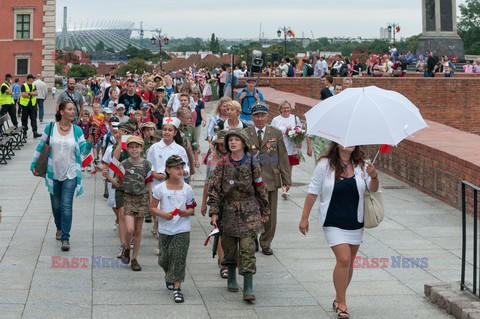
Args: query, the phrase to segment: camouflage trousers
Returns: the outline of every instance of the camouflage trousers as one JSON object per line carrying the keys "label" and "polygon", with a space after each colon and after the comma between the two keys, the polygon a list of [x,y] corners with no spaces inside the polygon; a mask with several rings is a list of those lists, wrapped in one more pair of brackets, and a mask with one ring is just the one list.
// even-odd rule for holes
{"label": "camouflage trousers", "polygon": [[224,253],[224,259],[222,265],[227,266],[237,266],[242,269],[243,273],[249,273],[256,274],[255,240],[255,236],[238,237],[234,237],[223,234],[221,242]]}
{"label": "camouflage trousers", "polygon": [[158,258],[158,264],[162,267],[165,272],[165,281],[169,283],[179,282],[183,282],[185,277],[186,262],[188,250],[190,242],[190,232],[178,233],[180,234],[171,235],[159,234],[159,248],[160,250]]}

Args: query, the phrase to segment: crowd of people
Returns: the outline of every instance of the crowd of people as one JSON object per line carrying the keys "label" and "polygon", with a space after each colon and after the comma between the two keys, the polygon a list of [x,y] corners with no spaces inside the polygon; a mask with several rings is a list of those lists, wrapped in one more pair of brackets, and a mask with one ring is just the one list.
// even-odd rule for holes
{"label": "crowd of people", "polygon": [[[78,81],[72,77],[64,80],[64,90],[57,95],[57,89],[50,91],[56,102],[55,120],[46,125],[42,135],[37,131],[37,109],[41,123],[44,118],[43,102],[49,92],[40,76],[28,75],[25,83],[21,85],[8,73],[1,87],[0,100],[2,114],[9,113],[14,125],[18,126],[16,105],[26,131],[29,118],[34,138],[41,137],[30,168],[37,177],[37,162],[46,146],[49,154],[44,181],[50,194],[51,204],[61,251],[71,250],[70,233],[72,229],[73,199],[83,193],[82,177],[100,173],[105,181],[104,196],[115,217],[114,228],[118,233],[119,247],[116,256],[134,271],[140,271],[139,254],[144,223],[152,223],[151,234],[159,239],[155,249],[160,267],[165,271],[165,287],[173,292],[173,300],[178,303],[185,302],[181,287],[185,277],[186,261],[190,243],[191,219],[196,210],[195,195],[201,195],[200,214],[209,216],[211,223],[219,232],[217,251],[220,277],[226,279],[229,292],[238,292],[237,273],[244,277],[243,300],[254,301],[253,276],[256,272],[256,251],[268,256],[275,254],[272,245],[276,233],[278,193],[287,201],[292,183],[292,169],[302,162],[302,142],[295,142],[288,135],[293,128],[305,129],[306,125],[287,99],[279,103],[277,116],[268,124],[271,112],[257,83],[243,61],[233,70],[229,67],[180,70],[166,74],[135,74],[128,72],[120,78],[112,74]],[[309,215],[314,204],[319,197],[319,221],[336,260],[333,276],[336,295],[333,305],[339,318],[349,318],[346,300],[346,290],[352,278],[354,259],[362,242],[363,230],[363,195],[367,189],[375,193],[379,187],[378,175],[374,166],[367,161],[359,146],[346,148],[317,136],[305,136],[307,156],[314,156],[316,166],[308,191],[299,225],[300,232],[306,235],[309,228]],[[367,61],[365,71],[357,59],[351,62],[337,54],[332,60],[320,56],[302,59],[302,70],[297,70],[295,62],[287,57],[263,70],[263,76],[293,77],[310,76],[321,78],[320,96],[322,101],[338,94],[352,86],[352,79],[365,73],[372,76],[386,75],[403,76],[412,54],[402,55],[392,48],[390,54]],[[440,73],[445,77],[452,77],[455,67],[446,55],[439,59],[429,52],[425,60],[421,55],[415,67],[427,77]],[[195,194],[190,182],[202,164],[207,168],[203,194]],[[207,122],[206,103],[212,100],[214,90],[218,90],[218,99]],[[480,73],[479,58],[474,65],[467,63],[464,68],[466,73]],[[239,88],[235,97],[232,89],[241,77],[247,77],[244,88]],[[200,150],[200,138],[208,141],[208,149]],[[333,85],[335,76],[343,77],[342,84]]]}
{"label": "crowd of people", "polygon": [[[139,256],[144,223],[152,223],[151,234],[159,239],[155,248],[160,267],[165,271],[165,287],[173,292],[173,300],[178,303],[185,302],[181,287],[185,277],[186,261],[190,242],[191,220],[197,205],[193,188],[188,184],[201,165],[206,165],[206,177],[200,204],[200,215],[207,215],[220,234],[217,247],[219,275],[227,280],[227,289],[231,292],[238,292],[237,273],[244,277],[243,300],[254,301],[253,277],[257,270],[255,254],[259,251],[268,257],[274,254],[272,243],[276,233],[278,195],[280,189],[283,200],[287,200],[292,182],[292,168],[301,162],[301,143],[294,143],[287,132],[293,128],[305,128],[305,123],[296,115],[294,107],[286,100],[280,103],[277,116],[268,124],[270,110],[253,78],[247,79],[245,88],[239,90],[235,99],[225,95],[218,100],[207,123],[203,82],[204,71],[197,73],[191,72],[183,78],[145,74],[136,80],[134,75],[128,74],[120,79],[107,74],[89,100],[84,97],[82,81],[67,78],[65,90],[57,96],[55,120],[46,125],[30,168],[37,175],[37,161],[47,144],[49,149],[45,181],[51,200],[53,214],[57,230],[55,235],[62,251],[70,250],[74,197],[83,194],[82,177],[99,172],[104,177],[106,205],[114,212],[114,229],[118,232],[119,246],[117,257],[134,271],[142,271]],[[308,215],[316,197],[323,194],[320,212],[327,240],[337,259],[334,275],[337,294],[334,304],[340,318],[348,318],[345,294],[353,269],[351,263],[358,249],[363,233],[362,201],[366,183],[373,192],[378,186],[378,176],[373,166],[367,163],[359,148],[346,148],[313,136],[306,139],[308,156],[314,156],[319,163],[313,176],[299,228],[304,235],[308,230]],[[323,76],[322,100],[340,93],[344,88],[341,84],[333,88],[333,76]],[[201,153],[200,137],[208,141],[208,148]],[[351,79],[344,78],[345,88],[351,86]]]}

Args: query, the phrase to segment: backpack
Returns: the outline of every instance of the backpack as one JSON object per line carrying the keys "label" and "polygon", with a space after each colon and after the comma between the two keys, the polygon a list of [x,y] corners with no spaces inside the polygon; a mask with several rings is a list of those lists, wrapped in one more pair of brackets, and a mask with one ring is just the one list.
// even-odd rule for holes
{"label": "backpack", "polygon": [[307,76],[312,76],[314,73],[314,68],[309,64],[307,64]]}
{"label": "backpack", "polygon": [[288,67],[287,77],[294,77],[294,72],[293,67],[290,63]]}

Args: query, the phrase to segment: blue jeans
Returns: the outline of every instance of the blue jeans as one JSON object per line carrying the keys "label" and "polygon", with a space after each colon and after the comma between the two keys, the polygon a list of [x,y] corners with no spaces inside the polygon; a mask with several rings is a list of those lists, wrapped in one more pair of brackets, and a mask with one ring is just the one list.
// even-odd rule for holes
{"label": "blue jeans", "polygon": [[77,183],[77,178],[67,179],[63,181],[53,180],[53,189],[54,195],[50,194],[51,202],[52,209],[57,230],[61,230],[61,241],[67,240],[68,241],[70,237],[70,233],[72,222],[72,214],[73,200]]}
{"label": "blue jeans", "polygon": [[42,123],[43,122],[44,114],[44,99],[37,99],[37,103],[39,111],[39,119]]}

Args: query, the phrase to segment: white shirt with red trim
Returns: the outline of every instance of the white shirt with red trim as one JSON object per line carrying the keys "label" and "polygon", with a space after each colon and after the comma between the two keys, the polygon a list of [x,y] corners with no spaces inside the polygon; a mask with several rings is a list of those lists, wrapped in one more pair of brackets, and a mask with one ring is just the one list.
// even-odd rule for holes
{"label": "white shirt with red trim", "polygon": [[[192,187],[186,183],[184,183],[182,190],[168,190],[165,182],[162,183],[154,187],[152,194],[155,199],[159,200],[158,209],[163,212],[172,212],[176,209],[185,210],[188,208],[195,208],[196,204]],[[175,235],[177,234],[191,231],[191,226],[190,217],[180,217],[179,215],[175,215],[172,220],[167,220],[163,218],[157,217],[158,225],[158,233],[165,235]]]}

